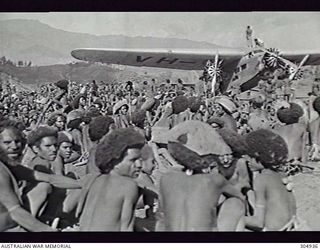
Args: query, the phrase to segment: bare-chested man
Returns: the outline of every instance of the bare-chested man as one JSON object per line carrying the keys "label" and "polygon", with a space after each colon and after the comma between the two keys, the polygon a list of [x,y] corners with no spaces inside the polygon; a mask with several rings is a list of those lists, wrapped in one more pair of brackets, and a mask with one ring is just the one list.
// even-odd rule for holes
{"label": "bare-chested man", "polygon": [[155,218],[155,214],[156,204],[158,196],[158,191],[155,185],[155,183],[152,177],[152,173],[155,167],[155,162],[153,150],[150,146],[146,144],[142,149],[141,152],[142,167],[139,175],[136,179],[137,184],[138,184],[141,195],[137,204],[137,209],[140,208],[137,212],[143,215],[139,216],[136,216],[141,218],[136,218],[135,222],[135,231],[154,231],[155,223],[156,222]]}
{"label": "bare-chested man", "polygon": [[0,153],[1,151],[0,165],[0,231],[9,231],[13,232],[24,231],[57,231],[39,221],[25,209],[18,188],[18,181],[22,180],[36,182],[34,181],[50,183],[57,186],[71,188],[80,187],[79,183],[71,179],[61,176],[50,175],[36,171],[34,171],[20,165],[23,151],[26,140],[22,132],[14,121],[6,120],[0,122]]}
{"label": "bare-chested man", "polygon": [[307,125],[305,124],[299,123],[299,119],[303,116],[303,109],[298,104],[294,103],[289,103],[290,107],[283,107],[277,110],[277,116],[280,122],[284,123],[285,125],[278,128],[273,131],[280,135],[285,141],[287,145],[288,149],[288,161],[294,160],[297,161],[301,161],[303,154],[304,148],[306,144],[306,133]]}
{"label": "bare-chested man", "polygon": [[251,129],[252,130],[263,129],[267,129],[271,128],[271,123],[269,120],[267,112],[264,110],[262,108],[266,100],[266,97],[262,94],[257,94],[251,101],[251,108],[250,113],[248,119],[248,124]]}
{"label": "bare-chested man", "polygon": [[[252,179],[245,160],[242,156],[246,154],[248,149],[244,136],[240,135],[233,131],[225,128],[220,128],[222,129],[218,129],[219,134],[221,135],[224,141],[231,149],[232,153],[227,154],[218,156],[218,166],[216,170],[227,179],[230,183],[236,187],[245,195],[247,195],[247,193],[251,187],[251,181]],[[225,196],[220,198],[220,202],[221,206],[218,217],[218,227],[220,231],[240,231],[244,230],[243,222],[240,226],[238,222],[242,220],[241,216],[243,216],[245,212],[245,204],[247,208],[247,213],[249,213],[249,203],[243,204],[237,199]]]}
{"label": "bare-chested man", "polygon": [[104,138],[98,145],[96,151],[96,163],[102,174],[94,174],[91,176],[87,176],[87,183],[84,187],[84,192],[82,198],[83,208],[81,204],[78,207],[78,212],[82,211],[80,219],[80,231],[133,231],[134,219],[134,211],[138,196],[138,186],[133,178],[137,178],[141,170],[141,164],[140,160],[141,154],[141,149],[144,145],[145,141],[144,137],[139,133],[132,129],[117,129],[108,134]]}
{"label": "bare-chested man", "polygon": [[255,195],[254,215],[245,218],[245,224],[249,229],[261,231],[290,231],[294,226],[296,222],[296,205],[294,196],[291,190],[290,192],[283,181],[282,177],[278,172],[278,167],[286,162],[288,154],[287,144],[282,137],[268,130],[261,129],[251,132],[245,137],[249,148],[248,153],[248,161],[250,169],[257,173],[253,181],[253,187]]}
{"label": "bare-chested man", "polygon": [[230,197],[234,196],[244,201],[244,197],[239,190],[229,183],[223,176],[218,173],[210,174],[210,169],[216,165],[216,155],[224,155],[232,152],[230,149],[223,141],[221,137],[210,125],[196,121],[190,121],[181,124],[175,128],[180,132],[180,136],[177,134],[170,138],[179,142],[169,142],[168,147],[170,153],[176,159],[178,163],[184,166],[184,171],[172,170],[164,174],[160,180],[159,201],[159,219],[157,225],[156,230],[161,231],[217,231],[217,209],[219,198],[222,193],[227,193]]}
{"label": "bare-chested man", "polygon": [[[312,160],[319,158],[320,150],[320,114],[320,97],[316,97],[312,103],[312,106],[314,110],[317,114],[316,118],[313,119],[312,120],[310,116],[310,122],[309,126],[311,141],[312,146],[311,150],[312,154],[311,159]],[[312,112],[312,110],[309,111]]]}

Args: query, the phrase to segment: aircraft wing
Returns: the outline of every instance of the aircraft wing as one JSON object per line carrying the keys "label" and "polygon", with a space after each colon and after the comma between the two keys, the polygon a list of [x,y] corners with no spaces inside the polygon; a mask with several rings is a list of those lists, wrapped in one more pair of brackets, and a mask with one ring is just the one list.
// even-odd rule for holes
{"label": "aircraft wing", "polygon": [[306,61],[304,65],[320,65],[320,52],[319,50],[317,51],[295,51],[289,52],[291,51],[286,51],[281,53],[281,57],[282,57],[292,62],[299,64],[299,62],[301,62],[306,55],[309,55],[309,57],[307,61]]}
{"label": "aircraft wing", "polygon": [[243,55],[245,51],[240,49],[222,49],[202,50],[190,49],[180,50],[158,49],[115,49],[111,48],[109,49],[76,49],[71,52],[72,56],[77,59],[86,61],[97,62],[112,64],[128,65],[129,66],[165,68],[187,70],[203,70],[208,60],[214,60],[216,54],[219,53],[219,59],[223,59],[223,66],[224,71],[233,70]]}

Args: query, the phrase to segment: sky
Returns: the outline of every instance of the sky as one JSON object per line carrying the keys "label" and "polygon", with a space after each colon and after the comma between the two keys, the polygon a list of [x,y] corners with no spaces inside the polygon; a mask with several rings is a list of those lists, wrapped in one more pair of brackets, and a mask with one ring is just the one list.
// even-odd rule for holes
{"label": "sky", "polygon": [[320,12],[90,12],[64,12],[34,13],[2,13],[0,15],[0,20],[13,19],[29,19],[38,20],[54,28],[80,33],[87,33],[97,35],[109,35],[148,36],[166,38],[182,38],[197,41],[204,41],[226,46],[231,47],[238,47],[245,46],[245,30],[248,25],[252,25],[254,32],[254,36],[262,39],[267,47],[275,47],[284,50],[300,50],[309,49],[320,50]]}

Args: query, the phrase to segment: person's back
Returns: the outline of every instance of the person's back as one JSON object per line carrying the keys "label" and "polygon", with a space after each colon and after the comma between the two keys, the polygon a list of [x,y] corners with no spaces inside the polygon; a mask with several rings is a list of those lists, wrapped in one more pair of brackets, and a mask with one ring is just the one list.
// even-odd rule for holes
{"label": "person's back", "polygon": [[287,144],[288,148],[288,160],[295,159],[301,159],[303,155],[302,155],[305,144],[304,136],[305,136],[306,131],[306,127],[304,124],[294,123],[296,124],[291,124],[280,127],[278,129],[274,130],[274,132],[280,135],[284,139]]}
{"label": "person's back", "polygon": [[296,215],[296,208],[294,194],[291,185],[292,185],[287,178],[283,178],[283,174],[279,167],[283,165],[287,160],[288,152],[288,148],[286,143],[282,137],[269,130],[262,130],[253,131],[246,136],[246,141],[248,145],[248,164],[251,170],[256,173],[253,182],[253,189],[255,196],[254,214],[251,216],[246,216],[245,221],[246,227],[253,230],[274,231],[288,231],[297,230],[297,224],[299,220]]}
{"label": "person's back", "polygon": [[269,129],[270,127],[270,122],[266,113],[261,110],[255,110],[249,115],[248,120],[248,124],[252,130],[265,129]]}
{"label": "person's back", "polygon": [[280,174],[276,172],[271,170],[265,169],[257,177],[254,181],[257,182],[264,187],[265,194],[266,200],[266,209],[264,229],[266,231],[277,231],[284,228],[287,223],[296,215],[296,204],[294,196],[291,190],[289,192],[283,182]]}
{"label": "person's back", "polygon": [[301,106],[295,103],[289,103],[290,107],[281,107],[277,112],[277,116],[280,122],[284,123],[285,125],[273,131],[280,135],[285,141],[287,145],[288,149],[288,160],[296,159],[300,161],[303,156],[304,147],[306,144],[306,131],[307,125],[299,122],[301,117],[303,116],[304,112]]}
{"label": "person's back", "polygon": [[164,215],[164,223],[166,231],[217,231],[216,206],[221,193],[224,179],[218,174],[198,174],[190,176],[186,175],[186,173],[177,171],[168,173],[163,176],[160,181],[160,192]]}
{"label": "person's back", "polygon": [[135,182],[130,178],[117,175],[108,174],[110,175],[102,175],[97,178],[92,185],[87,195],[86,201],[80,220],[80,231],[133,231],[133,223],[129,223],[126,227],[123,227],[121,221],[123,220],[122,213],[126,206],[126,204],[131,204],[131,210],[137,200],[138,196],[138,188]]}

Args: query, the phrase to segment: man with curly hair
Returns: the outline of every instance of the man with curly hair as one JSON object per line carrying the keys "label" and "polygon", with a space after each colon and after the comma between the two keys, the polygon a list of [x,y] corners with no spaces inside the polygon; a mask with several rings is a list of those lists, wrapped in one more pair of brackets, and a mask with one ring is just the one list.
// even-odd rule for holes
{"label": "man with curly hair", "polygon": [[80,184],[77,182],[68,178],[53,175],[49,175],[38,171],[33,171],[21,165],[20,164],[21,158],[26,141],[25,137],[17,123],[9,120],[0,121],[0,203],[0,231],[57,231],[44,224],[37,220],[26,208],[18,188],[18,181],[21,181],[46,183],[62,187],[80,188]]}
{"label": "man with curly hair", "polygon": [[[170,169],[160,177],[159,188],[159,203],[158,220],[156,228],[157,231],[206,231],[229,230],[231,226],[235,231],[244,214],[244,209],[243,202],[245,198],[238,188],[231,184],[219,173],[211,173],[211,169],[217,166],[217,155],[226,155],[231,153],[231,149],[226,144],[218,133],[208,124],[198,121],[188,121],[175,126],[170,132],[170,136],[168,136],[168,150],[176,162],[181,165],[183,169]],[[230,223],[219,228],[218,215],[219,198],[222,193],[227,194],[232,204],[240,203],[237,209],[234,210],[222,208],[225,217]],[[233,201],[231,197],[235,197]]]}
{"label": "man with curly hair", "polygon": [[[245,137],[239,134],[234,131],[227,128],[222,128],[217,130],[223,139],[224,142],[231,148],[232,152],[224,155],[219,155],[217,160],[218,166],[216,169],[216,171],[226,178],[229,182],[240,190],[243,194],[247,196],[247,201],[252,193],[248,192],[251,187],[252,181],[252,177],[245,160],[242,156],[246,154],[248,149],[245,139]],[[237,224],[241,219],[234,219],[232,222],[229,218],[228,213],[232,212],[233,215],[238,214],[238,216],[244,215],[244,211],[242,213],[238,211],[244,210],[245,210],[244,204],[239,204],[235,199],[231,199],[227,196],[221,196],[220,199],[220,204],[221,208],[218,217],[218,226],[219,230],[228,231],[236,231],[234,230],[242,231],[244,228],[243,224],[237,228]],[[249,210],[250,206],[249,201],[245,204],[247,208],[247,215],[250,211]]]}
{"label": "man with curly hair", "polygon": [[255,195],[255,199],[254,212],[253,216],[246,216],[245,221],[246,227],[255,231],[291,231],[297,221],[296,214],[296,204],[293,192],[285,185],[281,175],[278,171],[279,167],[287,161],[288,153],[288,148],[285,139],[269,130],[259,129],[246,135],[246,140],[248,147],[248,156],[247,158],[250,169],[256,173],[253,183],[253,188]]}
{"label": "man with curly hair", "polygon": [[84,191],[80,200],[77,213],[81,213],[80,220],[80,231],[133,231],[134,219],[134,211],[138,198],[138,186],[134,179],[138,177],[142,167],[140,162],[141,150],[145,143],[144,137],[134,130],[129,128],[115,130],[105,136],[102,141],[98,144],[96,151],[96,164],[102,173],[88,176],[85,182]]}
{"label": "man with curly hair", "polygon": [[277,112],[277,116],[280,122],[284,124],[284,125],[274,130],[274,132],[280,135],[284,139],[287,144],[288,150],[288,161],[301,161],[303,157],[304,149],[306,145],[307,135],[307,125],[299,122],[300,118],[303,116],[304,112],[301,106],[295,103],[288,103],[288,107],[283,107],[279,108]]}
{"label": "man with curly hair", "polygon": [[89,137],[92,143],[92,146],[89,152],[89,156],[87,166],[87,172],[90,173],[100,173],[100,169],[97,167],[95,159],[96,152],[97,146],[101,139],[107,134],[111,131],[112,127],[116,124],[115,123],[112,117],[108,116],[99,116],[92,119],[89,124],[89,128],[88,131]]}
{"label": "man with curly hair", "polygon": [[54,112],[56,113],[51,114],[48,119],[47,124],[52,127],[57,128],[58,131],[62,131],[65,130],[66,118],[66,117],[63,113],[59,112]]}
{"label": "man with curly hair", "polygon": [[[58,134],[56,129],[46,126],[42,126],[35,130],[30,132],[28,136],[28,145],[36,155],[29,163],[28,167],[34,170],[51,175],[61,175],[61,172],[56,172],[57,169],[61,169],[61,167],[54,165],[58,163],[55,160],[57,156],[57,151],[58,149],[57,144]],[[31,213],[35,216],[40,215],[42,209],[44,209],[48,200],[49,195],[52,191],[52,184],[44,182],[37,183],[33,183],[29,182],[24,192],[28,199],[26,199],[29,203]]]}
{"label": "man with curly hair", "polygon": [[172,104],[173,113],[171,119],[171,127],[173,127],[185,121],[189,120],[189,112],[188,110],[189,106],[189,102],[188,98],[182,95],[179,95],[173,99]]}

